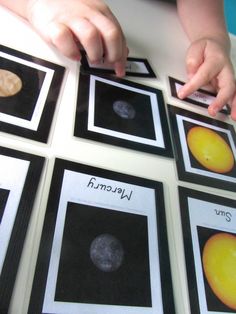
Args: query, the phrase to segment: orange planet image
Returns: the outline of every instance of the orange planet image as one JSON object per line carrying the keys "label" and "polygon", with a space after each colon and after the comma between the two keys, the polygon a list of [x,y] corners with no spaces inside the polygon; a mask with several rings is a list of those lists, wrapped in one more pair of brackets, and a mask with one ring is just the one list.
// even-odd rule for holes
{"label": "orange planet image", "polygon": [[236,310],[236,236],[228,233],[220,232],[210,237],[207,241],[204,247],[202,259],[204,272],[210,287],[219,300],[225,305],[231,309]]}
{"label": "orange planet image", "polygon": [[223,174],[229,172],[233,169],[235,163],[235,159],[232,151],[229,145],[222,136],[221,136],[215,131],[211,129],[205,127],[199,126],[195,126],[190,129],[187,134],[187,143],[190,150],[195,159],[204,167],[209,170],[215,172]]}

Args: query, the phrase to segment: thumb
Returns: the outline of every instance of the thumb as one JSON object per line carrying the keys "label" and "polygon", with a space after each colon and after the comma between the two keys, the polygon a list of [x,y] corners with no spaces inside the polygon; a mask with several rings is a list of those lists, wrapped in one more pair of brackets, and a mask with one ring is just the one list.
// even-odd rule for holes
{"label": "thumb", "polygon": [[187,51],[186,58],[186,71],[189,78],[190,80],[192,77],[197,71],[201,65],[204,61],[204,54],[205,46],[205,42],[199,41],[200,42],[195,42],[191,44]]}

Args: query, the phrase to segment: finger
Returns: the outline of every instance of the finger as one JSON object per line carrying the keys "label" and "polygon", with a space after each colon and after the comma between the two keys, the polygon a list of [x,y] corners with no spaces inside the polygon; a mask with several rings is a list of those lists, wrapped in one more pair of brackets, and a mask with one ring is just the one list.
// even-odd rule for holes
{"label": "finger", "polygon": [[236,86],[234,76],[231,70],[227,67],[222,70],[217,79],[218,83],[217,85],[218,91],[215,101],[210,105],[208,109],[209,113],[213,116],[227,104],[232,100],[236,90]]}
{"label": "finger", "polygon": [[125,68],[125,63],[121,61],[122,62],[118,62],[114,63],[114,68],[115,72],[118,77],[124,77],[125,75],[125,71],[126,73]]}
{"label": "finger", "polygon": [[103,41],[105,56],[106,60],[111,63],[113,63],[124,58],[125,54],[125,46],[126,46],[119,29],[118,29],[112,24],[108,21],[106,21],[106,25],[105,27],[97,26],[101,34]]}
{"label": "finger", "polygon": [[208,111],[211,116],[216,116],[216,115],[228,102],[231,97],[232,99],[233,93],[232,89],[225,87],[226,88],[222,88],[218,93],[215,100],[212,102],[208,108]]}
{"label": "finger", "polygon": [[122,77],[125,76],[126,70],[127,58],[129,53],[129,49],[127,48],[126,47],[126,51],[122,60],[118,62],[117,61],[114,65],[115,72],[118,77]]}
{"label": "finger", "polygon": [[220,87],[217,95],[215,101],[210,105],[208,109],[210,115],[215,116],[218,111],[219,111],[232,100],[233,97],[236,90],[235,82],[234,81],[233,76],[232,79],[222,79],[223,82],[228,82],[227,85],[221,85],[221,81],[220,83]]}
{"label": "finger", "polygon": [[208,59],[207,61],[203,63],[193,77],[180,89],[178,93],[178,97],[182,99],[190,95],[201,87],[206,85],[212,81],[212,79],[218,75],[221,68],[215,65],[215,61],[212,59]]}
{"label": "finger", "polygon": [[231,104],[231,117],[235,122],[236,120],[236,92],[235,94]]}
{"label": "finger", "polygon": [[50,23],[48,27],[48,35],[49,39],[54,46],[63,54],[69,58],[75,59],[76,60],[80,60],[81,57],[79,49],[74,40],[74,37],[70,30],[63,24],[57,23]]}
{"label": "finger", "polygon": [[110,11],[105,14],[99,14],[91,15],[91,20],[99,31],[102,39],[103,44],[104,56],[105,62],[109,63],[114,64],[114,69],[117,76],[122,77],[125,75],[125,68],[127,59],[128,51],[125,38],[121,28],[118,22],[112,13]]}
{"label": "finger", "polygon": [[79,41],[85,50],[89,59],[91,63],[96,63],[100,62],[104,54],[104,52],[102,40],[101,36],[98,30],[89,20],[82,18],[76,18],[78,19],[72,21],[69,25],[72,31]]}
{"label": "finger", "polygon": [[101,36],[103,44],[103,48],[105,53],[105,58],[107,62],[112,63],[126,59],[127,53],[126,43],[124,35],[120,26],[116,19],[111,12],[108,16],[103,14],[95,14],[91,14],[90,20],[95,26],[99,32]]}
{"label": "finger", "polygon": [[205,42],[204,43],[200,43],[196,42],[190,46],[187,52],[186,59],[186,71],[188,75],[189,78],[193,78],[192,77],[197,71],[199,67],[200,67],[204,60],[204,56]]}

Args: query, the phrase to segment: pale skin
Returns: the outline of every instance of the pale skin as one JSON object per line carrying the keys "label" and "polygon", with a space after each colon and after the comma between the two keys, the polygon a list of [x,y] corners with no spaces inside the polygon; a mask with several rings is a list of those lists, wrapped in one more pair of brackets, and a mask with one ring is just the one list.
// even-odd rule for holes
{"label": "pale skin", "polygon": [[226,29],[224,17],[223,0],[178,0],[178,10],[181,22],[189,38],[191,43],[186,56],[186,68],[189,79],[188,81],[179,92],[179,98],[184,98],[202,86],[211,85],[217,93],[217,97],[209,107],[208,109],[210,116],[215,116],[220,109],[227,103],[231,106],[231,118],[236,121],[236,88],[234,70],[230,58],[230,40]]}
{"label": "pale skin", "polygon": [[125,76],[125,66],[127,55],[126,41],[120,25],[116,18],[106,4],[101,0],[19,0],[15,1],[7,0],[0,0],[0,4],[5,6],[17,14],[28,20],[40,35],[49,43],[54,45],[61,53],[70,58],[79,61],[81,57],[80,52],[81,47],[84,48],[89,58],[90,62],[94,63],[98,63],[103,59],[107,62],[113,64],[117,76]]}
{"label": "pale skin", "polygon": [[[0,4],[5,6],[17,14],[28,20],[40,35],[48,42],[53,45],[64,55],[75,60],[80,60],[80,50],[81,46],[85,49],[91,63],[98,63],[104,58],[106,62],[113,63],[116,75],[121,77],[125,75],[125,66],[128,50],[125,38],[119,23],[107,5],[101,0],[0,0]],[[210,115],[215,116],[220,109],[228,103],[231,107],[231,118],[236,121],[236,88],[234,72],[230,59],[230,42],[225,25],[223,7],[223,0],[178,0],[177,4],[179,16],[184,29],[190,39],[190,45],[186,57],[186,68],[189,80],[179,92],[179,98],[183,99],[201,87],[211,85],[217,93],[217,97],[208,109]]]}

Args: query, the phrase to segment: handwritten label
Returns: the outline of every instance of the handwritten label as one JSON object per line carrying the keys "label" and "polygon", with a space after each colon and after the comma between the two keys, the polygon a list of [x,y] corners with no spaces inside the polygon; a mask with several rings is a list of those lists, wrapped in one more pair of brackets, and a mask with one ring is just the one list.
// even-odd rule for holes
{"label": "handwritten label", "polygon": [[106,192],[113,193],[117,195],[119,195],[120,199],[125,199],[130,200],[133,192],[132,190],[128,192],[127,193],[126,189],[116,186],[109,185],[97,182],[97,180],[95,177],[91,177],[87,185],[87,188],[89,188]]}
{"label": "handwritten label", "polygon": [[[195,92],[187,97],[189,99],[209,105],[215,100],[215,96],[210,95],[200,91],[195,91]],[[176,88],[177,93],[178,91],[183,85],[177,83],[175,84]]]}
{"label": "handwritten label", "polygon": [[215,209],[214,210],[216,215],[219,216],[223,217],[227,222],[231,222],[232,216],[232,214],[228,211],[221,210]]}

